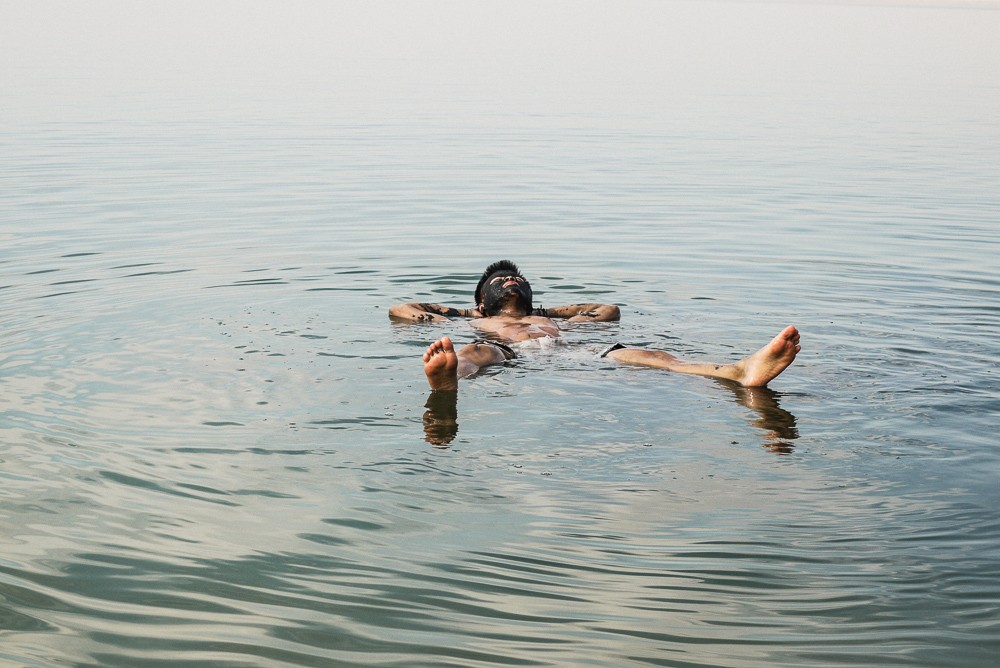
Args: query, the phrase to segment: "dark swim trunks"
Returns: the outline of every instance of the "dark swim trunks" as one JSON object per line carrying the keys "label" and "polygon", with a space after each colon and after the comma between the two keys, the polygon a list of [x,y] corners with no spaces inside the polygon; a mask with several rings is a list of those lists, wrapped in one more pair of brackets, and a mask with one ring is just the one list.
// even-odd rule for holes
{"label": "dark swim trunks", "polygon": [[619,342],[614,344],[602,352],[599,357],[603,358],[607,356],[611,351],[622,349],[626,347],[626,346]]}
{"label": "dark swim trunks", "polygon": [[478,339],[472,342],[474,344],[480,344],[489,345],[498,348],[503,353],[506,360],[508,360],[516,358],[516,353],[512,348],[502,343],[495,341],[483,339]]}

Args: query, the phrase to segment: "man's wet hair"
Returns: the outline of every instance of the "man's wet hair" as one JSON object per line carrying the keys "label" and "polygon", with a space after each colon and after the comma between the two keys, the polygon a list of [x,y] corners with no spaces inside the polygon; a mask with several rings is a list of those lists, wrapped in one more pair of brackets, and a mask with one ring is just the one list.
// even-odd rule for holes
{"label": "man's wet hair", "polygon": [[492,276],[498,273],[524,278],[515,263],[509,260],[504,259],[495,262],[489,265],[484,272],[476,288],[474,298],[477,306],[482,304],[482,290],[488,279]]}

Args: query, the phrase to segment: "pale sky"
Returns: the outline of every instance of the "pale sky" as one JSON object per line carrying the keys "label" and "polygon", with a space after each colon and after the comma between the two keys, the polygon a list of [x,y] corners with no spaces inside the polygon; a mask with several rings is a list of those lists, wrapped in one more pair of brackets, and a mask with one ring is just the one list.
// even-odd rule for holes
{"label": "pale sky", "polygon": [[43,0],[0,3],[0,76],[15,98],[7,100],[8,111],[34,112],[87,97],[176,96],[192,99],[222,95],[250,101],[284,96],[302,101],[325,96],[464,96],[483,105],[542,108],[548,103],[570,109],[630,108],[659,103],[667,92],[681,95],[766,93],[773,84],[863,91],[865,95],[900,84],[912,87],[923,82],[946,96],[948,88],[1000,80],[1000,2],[960,1],[946,4],[991,6],[998,10],[739,2],[542,2],[517,0],[509,2],[248,2],[231,0],[164,2],[105,0],[86,2]]}

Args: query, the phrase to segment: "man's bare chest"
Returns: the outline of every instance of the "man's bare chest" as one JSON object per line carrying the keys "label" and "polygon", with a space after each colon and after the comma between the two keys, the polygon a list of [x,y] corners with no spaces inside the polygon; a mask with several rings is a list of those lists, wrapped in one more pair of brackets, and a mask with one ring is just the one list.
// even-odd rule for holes
{"label": "man's bare chest", "polygon": [[512,341],[520,341],[544,337],[558,337],[560,329],[551,319],[541,316],[523,316],[519,317],[501,316],[494,316],[475,320],[470,323],[478,330],[494,334],[502,338]]}

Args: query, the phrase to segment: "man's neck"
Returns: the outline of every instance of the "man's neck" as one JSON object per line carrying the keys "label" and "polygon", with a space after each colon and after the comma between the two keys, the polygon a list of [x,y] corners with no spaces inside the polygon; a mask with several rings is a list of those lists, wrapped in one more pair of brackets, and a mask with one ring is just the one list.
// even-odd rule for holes
{"label": "man's neck", "polygon": [[501,303],[496,305],[500,307],[495,315],[511,318],[521,318],[531,314],[525,311],[524,307],[515,294],[508,294]]}

